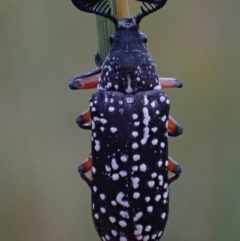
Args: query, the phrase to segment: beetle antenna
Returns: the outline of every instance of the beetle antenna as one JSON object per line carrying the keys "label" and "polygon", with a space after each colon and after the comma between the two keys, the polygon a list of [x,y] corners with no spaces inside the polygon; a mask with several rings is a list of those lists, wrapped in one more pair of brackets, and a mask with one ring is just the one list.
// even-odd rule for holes
{"label": "beetle antenna", "polygon": [[111,14],[111,9],[107,0],[72,0],[72,2],[76,8],[80,9],[79,10],[95,14],[109,19],[116,25],[118,22],[118,20],[116,16]]}
{"label": "beetle antenna", "polygon": [[136,23],[139,24],[142,19],[146,16],[158,10],[164,6],[166,4],[167,0],[144,0],[147,2],[140,1],[142,0],[136,0],[142,2],[143,6],[141,6],[141,9],[142,13],[140,13],[136,16],[135,17]]}

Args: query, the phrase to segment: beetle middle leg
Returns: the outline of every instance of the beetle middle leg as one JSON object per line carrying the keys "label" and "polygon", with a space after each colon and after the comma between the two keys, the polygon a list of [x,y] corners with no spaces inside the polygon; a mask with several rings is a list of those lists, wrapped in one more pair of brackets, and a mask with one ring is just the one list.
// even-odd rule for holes
{"label": "beetle middle leg", "polygon": [[182,167],[175,161],[170,157],[168,157],[168,171],[169,171],[175,174],[176,175],[172,175],[171,178],[170,176],[168,180],[169,184],[170,184],[177,179],[178,179],[182,171]]}
{"label": "beetle middle leg", "polygon": [[78,171],[82,179],[87,183],[90,188],[91,188],[91,185],[92,181],[84,174],[87,172],[91,170],[92,168],[92,155],[90,154],[86,160],[81,164],[80,165],[79,164]]}
{"label": "beetle middle leg", "polygon": [[167,127],[169,136],[171,136],[175,137],[182,134],[183,130],[183,128],[170,116],[169,115],[168,121],[168,125]]}
{"label": "beetle middle leg", "polygon": [[76,122],[79,127],[83,129],[87,129],[89,130],[91,129],[90,118],[90,111],[89,109],[85,111],[82,114],[76,118]]}

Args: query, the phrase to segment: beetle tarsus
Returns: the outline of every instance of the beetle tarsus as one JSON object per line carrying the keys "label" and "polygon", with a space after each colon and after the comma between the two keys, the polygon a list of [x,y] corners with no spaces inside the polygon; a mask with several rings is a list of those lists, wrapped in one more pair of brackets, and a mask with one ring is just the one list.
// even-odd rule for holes
{"label": "beetle tarsus", "polygon": [[86,171],[83,166],[83,164],[82,164],[78,166],[78,171],[80,175],[80,176],[87,184],[91,189],[92,186],[92,181],[86,176],[85,175]]}

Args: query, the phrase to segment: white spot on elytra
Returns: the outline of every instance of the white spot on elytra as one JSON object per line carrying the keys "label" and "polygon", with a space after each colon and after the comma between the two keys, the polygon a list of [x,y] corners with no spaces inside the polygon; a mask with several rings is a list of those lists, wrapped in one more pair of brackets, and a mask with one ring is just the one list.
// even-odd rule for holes
{"label": "white spot on elytra", "polygon": [[170,104],[170,102],[168,98],[166,101],[167,104]]}
{"label": "white spot on elytra", "polygon": [[133,160],[136,161],[140,160],[140,155],[136,154],[134,155],[133,156]]}
{"label": "white spot on elytra", "polygon": [[134,126],[139,126],[140,124],[140,122],[134,122]]}
{"label": "white spot on elytra", "polygon": [[137,149],[138,148],[138,144],[137,143],[133,143],[132,146],[133,149]]}
{"label": "white spot on elytra", "polygon": [[153,240],[157,237],[157,234],[153,234],[151,237],[152,241]]}
{"label": "white spot on elytra", "polygon": [[124,207],[129,207],[129,205],[128,201],[124,201],[122,200],[125,195],[123,195],[125,194],[121,192],[117,194],[116,201],[121,205]]}
{"label": "white spot on elytra", "polygon": [[96,169],[93,165],[92,170],[93,171],[91,172],[96,173]]}
{"label": "white spot on elytra", "polygon": [[132,169],[134,172],[138,171],[138,166],[133,166]]}
{"label": "white spot on elytra", "polygon": [[119,174],[115,173],[117,174],[113,174],[112,177],[113,180],[116,181],[119,179]]}
{"label": "white spot on elytra", "polygon": [[154,100],[152,103],[151,101],[151,105],[154,109],[155,107],[156,106]]}
{"label": "white spot on elytra", "polygon": [[163,184],[163,176],[161,175],[158,176],[159,181],[159,185],[162,186]]}
{"label": "white spot on elytra", "polygon": [[156,194],[155,201],[159,202],[158,201],[161,199],[161,195],[159,193],[157,196]]}
{"label": "white spot on elytra", "polygon": [[152,129],[151,127],[152,132],[156,133],[154,132],[156,132],[158,128],[157,127],[153,127]]}
{"label": "white spot on elytra", "polygon": [[120,158],[122,162],[126,162],[127,160],[127,156],[126,155],[122,155]]}
{"label": "white spot on elytra", "polygon": [[147,168],[147,167],[144,163],[140,165],[140,171],[145,172]]}
{"label": "white spot on elytra", "polygon": [[102,124],[106,124],[107,122],[107,120],[103,118],[101,118],[100,121]]}
{"label": "white spot on elytra", "polygon": [[145,94],[144,99],[144,105],[148,105],[149,102],[147,96]]}
{"label": "white spot on elytra", "polygon": [[98,151],[100,150],[100,142],[97,140],[95,140],[95,150]]}
{"label": "white spot on elytra", "polygon": [[158,141],[157,139],[153,139],[152,142],[153,145],[157,145]]}
{"label": "white spot on elytra", "polygon": [[111,106],[107,109],[111,112],[112,112],[116,109],[115,108]]}
{"label": "white spot on elytra", "polygon": [[111,168],[107,165],[105,165],[105,168],[106,172],[110,172],[111,170]]}
{"label": "white spot on elytra", "polygon": [[148,241],[149,239],[149,235],[145,235],[147,236],[144,236],[143,241]]}
{"label": "white spot on elytra", "polygon": [[127,238],[123,236],[121,237],[120,237],[119,241],[127,241]]}
{"label": "white spot on elytra", "polygon": [[113,223],[117,222],[116,221],[116,218],[111,216],[110,215],[109,220]]}
{"label": "white spot on elytra", "polygon": [[106,209],[103,207],[101,207],[100,210],[102,213],[106,213]]}
{"label": "white spot on elytra", "polygon": [[158,238],[159,237],[162,235],[162,231],[161,230],[158,234]]}
{"label": "white spot on elytra", "polygon": [[150,188],[154,187],[155,183],[154,181],[148,181],[148,185]]}
{"label": "white spot on elytra", "polygon": [[118,165],[115,158],[112,158],[111,164],[113,169],[116,170],[117,170],[119,166]]}
{"label": "white spot on elytra", "polygon": [[138,212],[134,217],[133,220],[136,221],[137,221],[142,217],[143,213],[142,212]]}
{"label": "white spot on elytra", "polygon": [[97,214],[94,214],[94,217],[97,219],[99,219],[99,214],[95,213]]}
{"label": "white spot on elytra", "polygon": [[135,189],[139,187],[139,183],[140,179],[138,177],[134,177],[130,179],[132,179],[133,188]]}
{"label": "white spot on elytra", "polygon": [[105,194],[100,194],[100,198],[103,200],[105,200],[106,196]]}
{"label": "white spot on elytra", "polygon": [[145,197],[145,201],[148,202],[150,201],[150,197],[146,196],[148,197]]}
{"label": "white spot on elytra", "polygon": [[136,199],[138,199],[140,197],[140,193],[138,192],[134,192],[133,194],[133,198]]}
{"label": "white spot on elytra", "polygon": [[111,203],[114,207],[115,206],[117,205],[116,201],[111,201]]}
{"label": "white spot on elytra", "polygon": [[149,112],[148,114],[148,110],[145,106],[143,109],[144,120],[143,121],[144,125],[148,126],[150,119]]}
{"label": "white spot on elytra", "polygon": [[122,211],[124,210],[120,211],[120,215],[124,218],[129,219],[129,213],[126,211]]}
{"label": "white spot on elytra", "polygon": [[148,232],[151,230],[152,226],[150,225],[148,225],[145,227],[145,231]]}
{"label": "white spot on elytra", "polygon": [[119,173],[121,177],[125,177],[127,174],[127,172],[122,170],[122,171],[119,172]]}
{"label": "white spot on elytra", "polygon": [[164,219],[165,219],[166,215],[166,213],[162,213],[161,218]]}
{"label": "white spot on elytra", "polygon": [[142,138],[141,143],[142,145],[146,144],[147,140],[149,137],[149,129],[148,125],[150,120],[150,115],[149,117],[148,109],[145,107],[144,106],[143,111],[144,118],[143,122],[146,127],[142,130],[144,131],[143,136],[143,140]]}
{"label": "white spot on elytra", "polygon": [[148,206],[147,209],[147,210],[150,214],[153,210],[153,207],[152,206]]}
{"label": "white spot on elytra", "polygon": [[163,142],[162,141],[160,145],[163,149],[165,147],[165,143]]}
{"label": "white spot on elytra", "polygon": [[117,130],[117,128],[113,127],[110,128],[110,129],[112,133],[115,133]]}
{"label": "white spot on elytra", "polygon": [[168,165],[168,161],[166,161],[165,164],[166,168]]}
{"label": "white spot on elytra", "polygon": [[152,173],[151,176],[152,178],[156,178],[157,177],[157,173]]}
{"label": "white spot on elytra", "polygon": [[168,196],[168,191],[167,191],[163,194],[163,198],[166,199]]}
{"label": "white spot on elytra", "polygon": [[127,225],[127,224],[124,220],[120,220],[119,223],[120,226],[122,227],[126,227]]}
{"label": "white spot on elytra", "polygon": [[161,96],[160,99],[161,102],[163,102],[167,99],[166,98],[165,96]]}
{"label": "white spot on elytra", "polygon": [[138,118],[138,115],[137,114],[133,114],[132,117],[134,120]]}
{"label": "white spot on elytra", "polygon": [[161,118],[163,122],[166,120],[166,115],[165,115]]}
{"label": "white spot on elytra", "polygon": [[117,235],[117,231],[113,230],[111,230],[112,235],[116,237]]}
{"label": "white spot on elytra", "polygon": [[132,135],[133,137],[137,137],[138,136],[138,132],[134,131],[133,130]]}
{"label": "white spot on elytra", "polygon": [[158,161],[158,167],[161,167],[162,165],[162,160]]}
{"label": "white spot on elytra", "polygon": [[138,240],[142,240],[143,237],[144,236],[140,235],[135,238]]}

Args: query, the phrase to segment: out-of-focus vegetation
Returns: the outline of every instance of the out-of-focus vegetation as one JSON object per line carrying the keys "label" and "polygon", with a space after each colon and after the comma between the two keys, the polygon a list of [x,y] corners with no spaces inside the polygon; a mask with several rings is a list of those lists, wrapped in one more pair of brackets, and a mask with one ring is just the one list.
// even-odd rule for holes
{"label": "out-of-focus vegetation", "polygon": [[[97,47],[95,19],[93,15],[80,12],[73,7],[70,0],[47,1],[25,0],[0,0],[0,163],[0,241],[70,241],[99,240],[92,224],[90,208],[90,190],[80,179],[77,172],[77,166],[86,158],[90,151],[89,132],[79,129],[75,123],[75,117],[87,108],[89,98],[93,91],[69,91],[68,82],[71,77],[94,66],[93,58]],[[143,20],[140,29],[148,35],[148,47],[157,64],[160,75],[176,77],[184,81],[184,89],[167,91],[171,100],[171,114],[184,128],[184,134],[180,137],[170,139],[170,155],[183,166],[184,171],[180,179],[171,186],[170,218],[162,240],[195,241],[239,241],[240,199],[239,179],[240,161],[240,133],[239,129],[240,117],[239,99],[240,81],[240,0],[224,1],[190,0],[180,1],[170,0],[163,9]],[[132,0],[130,8],[132,14],[137,12],[139,6]]]}

